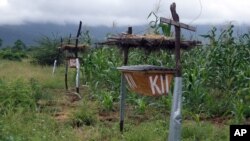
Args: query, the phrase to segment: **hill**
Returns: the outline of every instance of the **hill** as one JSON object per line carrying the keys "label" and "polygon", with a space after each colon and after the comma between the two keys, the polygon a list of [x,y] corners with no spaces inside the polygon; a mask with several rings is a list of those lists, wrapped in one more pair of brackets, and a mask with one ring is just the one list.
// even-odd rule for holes
{"label": "hill", "polygon": [[[78,25],[69,24],[67,25],[45,24],[27,24],[23,25],[10,25],[0,26],[0,37],[3,41],[3,47],[6,46],[12,45],[15,41],[19,39],[23,41],[26,45],[35,45],[37,40],[42,36],[46,36],[60,38],[60,37],[69,36],[69,34],[76,34],[77,29]],[[121,27],[115,27],[115,28],[104,26],[98,26],[94,27],[90,26],[83,26],[83,30],[89,30],[91,36],[94,41],[104,40],[105,36],[109,33],[119,33],[124,32],[128,29],[125,26]],[[205,34],[210,30],[212,26],[210,25],[196,25],[197,29],[198,30],[194,33],[187,31],[183,30],[182,34],[183,34],[185,38],[192,38],[196,39],[200,38],[199,35],[204,34]],[[140,34],[144,33],[147,29],[148,25],[142,25],[140,26],[133,26],[134,33]],[[242,26],[236,26],[236,30],[234,30],[240,33],[247,31],[248,26],[244,25]],[[215,26],[220,28],[223,26],[219,25]]]}

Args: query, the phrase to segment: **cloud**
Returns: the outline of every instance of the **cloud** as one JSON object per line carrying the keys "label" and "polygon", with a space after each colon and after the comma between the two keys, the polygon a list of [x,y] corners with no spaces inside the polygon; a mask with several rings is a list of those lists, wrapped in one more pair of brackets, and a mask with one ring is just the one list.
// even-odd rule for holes
{"label": "cloud", "polygon": [[[59,0],[8,0],[0,0],[0,25],[12,24],[39,23],[51,23],[62,24],[73,23],[77,24],[81,19],[84,24],[91,26],[102,25],[112,26],[112,22],[116,22],[118,26],[120,25],[139,25],[148,23],[147,17],[150,12],[154,10],[159,0]],[[180,0],[175,0],[177,7],[177,13],[179,14],[181,21],[194,24],[207,23],[219,23],[227,21],[236,21],[239,23],[246,23],[250,24],[250,19],[248,18],[250,14],[250,10],[248,10],[250,6],[250,0],[244,0],[190,0],[186,1]],[[159,9],[158,16],[171,17],[169,7],[173,0],[161,0],[160,11]]]}

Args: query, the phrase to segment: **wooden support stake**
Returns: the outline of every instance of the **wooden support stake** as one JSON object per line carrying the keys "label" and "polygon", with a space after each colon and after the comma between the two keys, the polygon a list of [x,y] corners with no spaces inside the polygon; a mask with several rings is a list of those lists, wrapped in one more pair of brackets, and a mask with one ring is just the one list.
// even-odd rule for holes
{"label": "wooden support stake", "polygon": [[79,37],[81,33],[82,21],[80,21],[80,22],[76,38],[75,48],[76,47],[75,53],[76,61],[76,92],[79,93],[79,88],[80,80],[79,82],[80,72],[80,64],[78,56],[78,47]]}
{"label": "wooden support stake", "polygon": [[[65,87],[67,91],[68,89],[68,84],[67,80],[68,76],[68,61],[66,57],[65,68]],[[68,44],[70,44],[71,34],[69,36]],[[67,58],[67,50],[65,50],[65,55]]]}
{"label": "wooden support stake", "polygon": [[[125,103],[126,91],[125,78],[123,74],[121,76],[121,85],[120,94],[121,98],[120,103],[120,132],[123,132],[124,127],[124,123],[125,109]],[[128,63],[128,58],[129,48],[127,47],[125,48],[123,48],[123,64],[125,67]],[[128,32],[126,33],[131,34],[132,34],[132,27],[128,27]]]}
{"label": "wooden support stake", "polygon": [[75,46],[76,48],[75,53],[75,57],[78,58],[78,52],[77,48],[78,50],[79,37],[81,33],[82,21],[80,21],[78,31],[77,33]]}
{"label": "wooden support stake", "polygon": [[165,18],[161,17],[160,18],[160,23],[167,24],[176,25],[174,26],[180,27],[185,29],[190,30],[195,32],[196,30],[196,28],[192,26],[182,23],[177,22],[177,21]]}
{"label": "wooden support stake", "polygon": [[[175,50],[176,66],[176,77],[181,77],[181,70],[180,55],[180,33],[181,31],[180,26],[175,26]],[[176,5],[177,4],[173,3],[170,8],[173,19],[176,23],[179,22],[179,16],[176,12]]]}
{"label": "wooden support stake", "polygon": [[69,36],[68,44],[72,43],[71,42],[71,33]]}
{"label": "wooden support stake", "polygon": [[[181,137],[181,121],[182,119],[181,114],[182,96],[182,79],[180,57],[180,34],[181,30],[180,29],[181,27],[175,25],[175,49],[176,67],[176,72],[175,81],[173,98],[172,103],[171,112],[170,123],[169,132],[168,141],[180,141]],[[171,4],[170,8],[173,19],[176,23],[179,23],[179,17],[177,13],[176,12],[176,4],[174,3],[172,4]]]}
{"label": "wooden support stake", "polygon": [[66,59],[65,66],[65,87],[67,91],[68,89],[68,84],[67,80],[68,74],[68,63]]}

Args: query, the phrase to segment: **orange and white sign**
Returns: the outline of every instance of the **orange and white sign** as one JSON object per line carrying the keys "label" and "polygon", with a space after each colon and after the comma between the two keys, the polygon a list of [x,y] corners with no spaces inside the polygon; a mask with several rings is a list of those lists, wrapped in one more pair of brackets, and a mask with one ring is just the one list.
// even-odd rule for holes
{"label": "orange and white sign", "polygon": [[149,71],[145,73],[146,72],[134,71],[124,71],[123,73],[126,80],[131,90],[139,94],[143,95],[154,96],[167,95],[169,92],[171,82],[173,78],[173,74],[171,73],[157,71],[159,72],[155,72],[153,71],[151,72]]}
{"label": "orange and white sign", "polygon": [[75,58],[73,59],[69,59],[68,63],[70,68],[76,68],[76,59]]}

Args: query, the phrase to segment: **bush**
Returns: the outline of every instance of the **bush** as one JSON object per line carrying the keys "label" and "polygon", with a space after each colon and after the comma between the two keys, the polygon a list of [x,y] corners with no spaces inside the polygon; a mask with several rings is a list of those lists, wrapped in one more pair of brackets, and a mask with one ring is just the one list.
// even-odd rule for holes
{"label": "bush", "polygon": [[89,125],[93,125],[95,124],[97,119],[96,120],[96,116],[92,108],[94,107],[90,108],[92,109],[89,108],[90,104],[89,106],[85,100],[82,104],[81,108],[77,111],[74,113],[73,114],[71,118],[71,123],[73,127],[80,127],[84,125],[91,126]]}
{"label": "bush", "polygon": [[[17,40],[14,44],[14,46],[10,47],[9,46],[1,50],[0,51],[0,58],[2,59],[16,61],[20,61],[24,58],[27,58],[28,56],[26,50],[26,46],[21,40]],[[0,47],[1,45],[1,38],[0,40]]]}
{"label": "bush", "polygon": [[54,64],[54,60],[57,59],[57,63],[58,65],[62,63],[63,63],[63,57],[64,59],[62,52],[61,54],[57,48],[58,46],[59,48],[59,40],[53,39],[50,38],[45,36],[46,37],[41,38],[38,42],[39,46],[35,49],[32,52],[32,60],[31,62],[35,64],[44,65],[52,65]]}
{"label": "bush", "polygon": [[7,49],[0,50],[0,58],[2,59],[16,61],[22,61],[23,58],[27,58],[28,57],[26,53],[22,51],[11,51],[13,50],[9,48]]}

